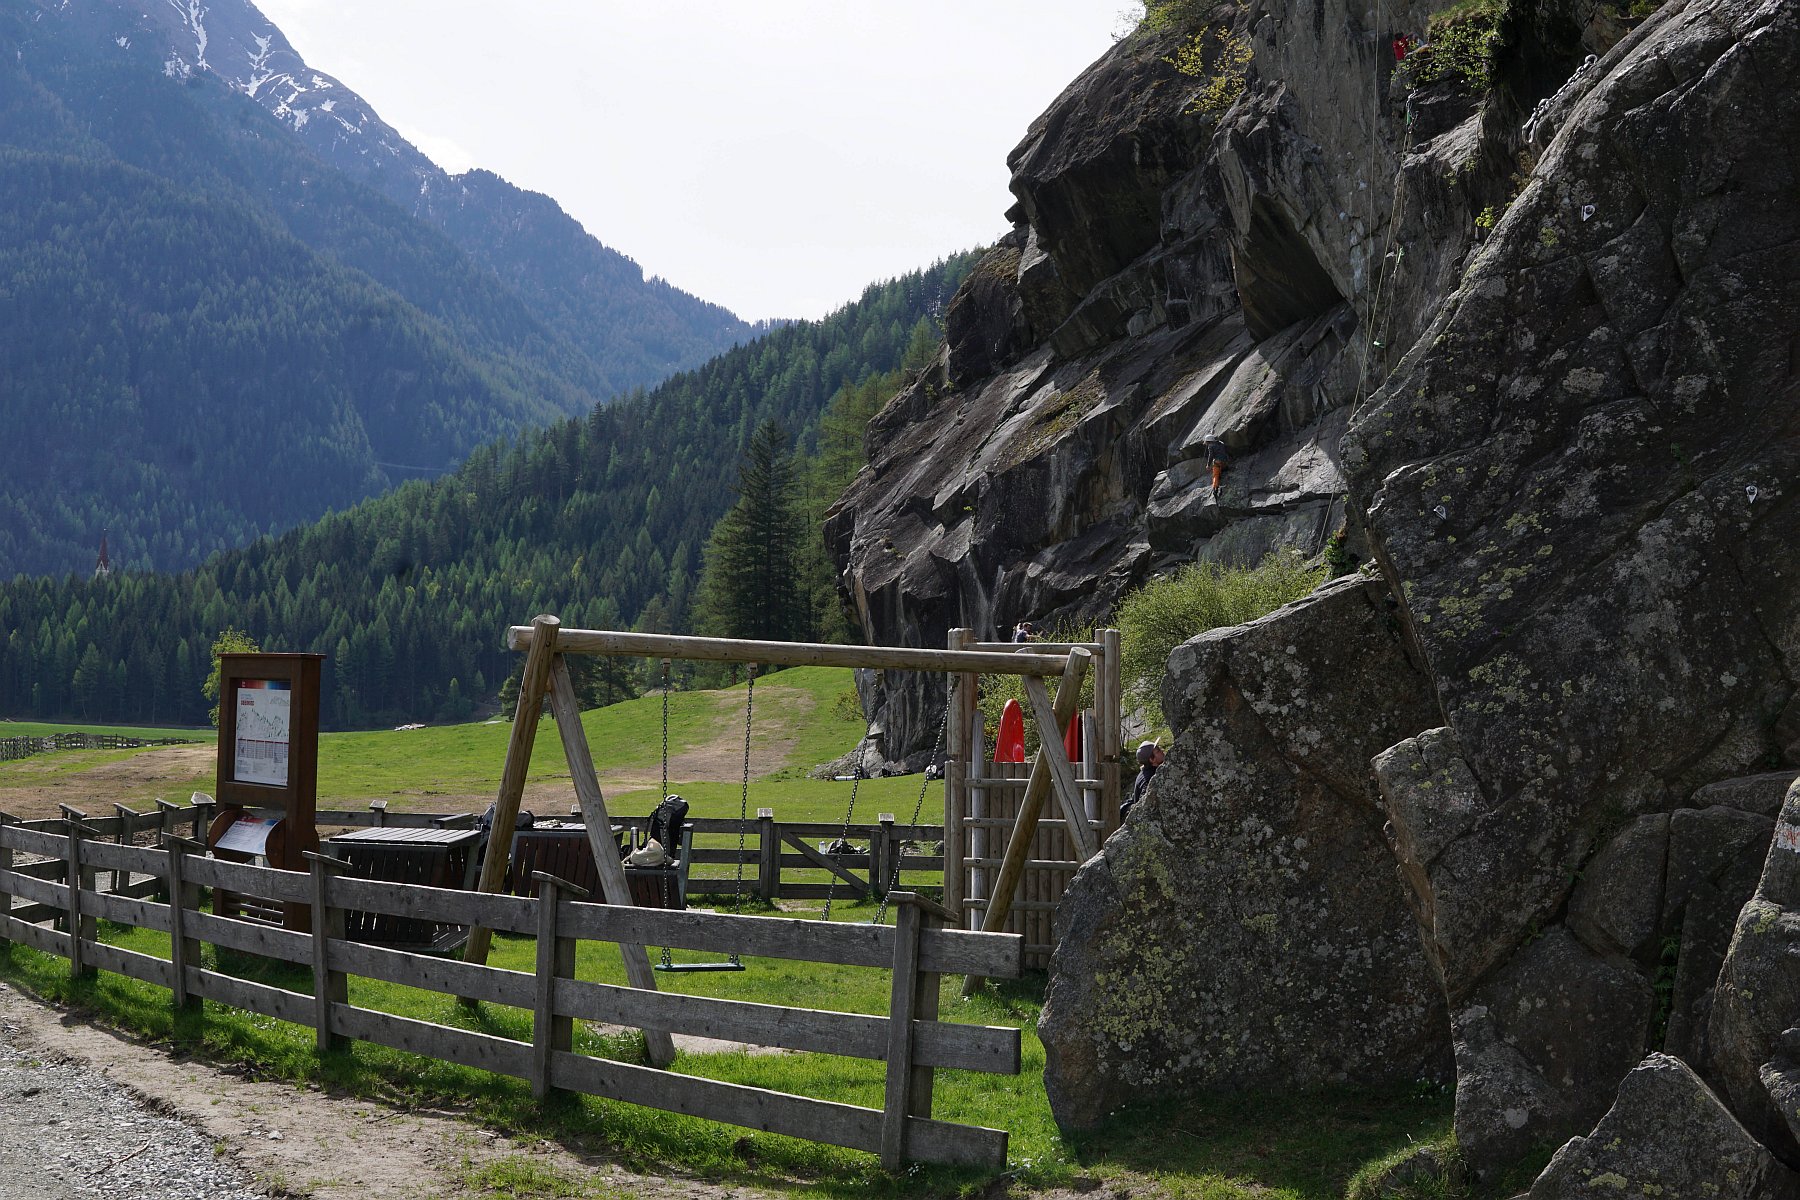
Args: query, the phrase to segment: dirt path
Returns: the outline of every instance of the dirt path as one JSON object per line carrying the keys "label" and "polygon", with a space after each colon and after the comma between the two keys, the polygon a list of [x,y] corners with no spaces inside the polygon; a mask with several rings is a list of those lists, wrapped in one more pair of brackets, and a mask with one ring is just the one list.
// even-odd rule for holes
{"label": "dirt path", "polygon": [[[27,778],[41,772],[43,782],[21,783],[0,787],[0,810],[28,820],[58,816],[58,803],[72,803],[94,816],[112,816],[114,803],[128,804],[142,812],[158,795],[184,805],[193,790],[210,790],[217,752],[212,744],[189,744],[128,753],[115,759],[110,751],[67,751],[37,756],[11,765],[9,773]],[[67,769],[72,755],[109,757],[88,768],[72,772]]]}
{"label": "dirt path", "polygon": [[[525,1165],[582,1181],[601,1194],[676,1200],[754,1199],[762,1194],[742,1186],[637,1174],[549,1143],[516,1143],[453,1113],[405,1111],[224,1070],[103,1029],[0,984],[0,1102],[9,1114],[0,1124],[0,1199],[62,1200],[63,1196],[204,1197],[221,1200],[246,1194],[317,1197],[321,1200],[407,1200],[474,1195],[465,1179],[486,1167]],[[182,1130],[153,1124],[150,1114],[164,1114],[197,1134],[205,1159],[188,1170],[149,1175],[115,1167],[117,1190],[83,1174],[156,1138],[180,1138]],[[44,1129],[56,1129],[88,1147],[82,1163],[45,1162]]]}

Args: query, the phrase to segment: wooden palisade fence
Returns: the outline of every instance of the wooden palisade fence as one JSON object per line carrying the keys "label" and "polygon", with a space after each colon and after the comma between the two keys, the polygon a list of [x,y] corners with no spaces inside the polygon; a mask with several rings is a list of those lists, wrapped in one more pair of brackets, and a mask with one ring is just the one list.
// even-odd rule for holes
{"label": "wooden palisade fence", "polygon": [[[1007,1133],[932,1119],[933,1072],[945,1068],[1016,1074],[1020,1068],[1019,1030],[938,1022],[939,977],[947,972],[1016,978],[1022,967],[1020,938],[958,930],[944,909],[909,892],[895,892],[895,927],[820,923],[695,911],[665,911],[588,903],[583,893],[553,876],[539,874],[537,897],[496,895],[348,878],[334,859],[313,854],[310,875],[221,861],[192,839],[163,832],[159,849],[104,839],[105,824],[76,816],[26,825],[0,814],[0,947],[10,940],[67,959],[76,977],[103,969],[168,988],[177,1008],[207,999],[313,1028],[321,1050],[357,1039],[524,1079],[540,1097],[556,1089],[579,1092],[880,1154],[890,1169],[910,1160],[998,1169],[1006,1161]],[[575,947],[581,940],[890,969],[893,997],[886,1017],[819,1011],[621,987],[573,978]],[[572,1049],[575,1019],[886,1062],[884,1109],[876,1110],[590,1057]],[[342,937],[349,909],[479,927],[537,938],[536,970],[530,974],[364,945]],[[525,1009],[534,1015],[529,1043],[352,1006],[345,983],[350,974]],[[300,933],[201,911],[202,890],[210,887],[313,907],[313,933]],[[202,944],[312,967],[311,993],[251,982],[203,965]],[[169,960],[109,945],[95,936],[98,919],[166,933],[172,946]]]}

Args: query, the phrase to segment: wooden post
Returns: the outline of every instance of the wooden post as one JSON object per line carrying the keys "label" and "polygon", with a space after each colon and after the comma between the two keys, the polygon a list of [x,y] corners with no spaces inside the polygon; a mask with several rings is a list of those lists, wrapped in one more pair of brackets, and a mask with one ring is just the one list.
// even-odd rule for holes
{"label": "wooden post", "polygon": [[758,877],[758,892],[764,902],[772,906],[779,897],[780,862],[779,838],[775,831],[774,812],[773,808],[759,808],[757,812],[759,844]]}
{"label": "wooden post", "polygon": [[[136,814],[128,807],[119,803],[114,803],[115,815],[119,818],[120,826],[116,843],[124,847],[130,845],[132,841],[131,823]],[[130,884],[130,871],[123,869],[115,869],[112,874],[111,892],[121,895]]]}
{"label": "wooden post", "polygon": [[168,904],[172,955],[172,1003],[176,1010],[199,1010],[201,1001],[188,990],[188,970],[200,966],[200,942],[186,935],[187,913],[200,907],[200,887],[186,881],[185,856],[194,851],[205,852],[204,844],[165,833],[161,842],[168,855]]}
{"label": "wooden post", "polygon": [[217,809],[215,798],[201,793],[195,793],[190,798],[190,803],[185,813],[190,822],[192,840],[205,844]]}
{"label": "wooden post", "polygon": [[[529,766],[560,623],[555,616],[541,615],[533,621],[531,639],[516,701],[516,712],[495,807],[495,815],[477,891],[490,894],[498,893],[509,863],[516,821]],[[471,928],[463,960],[485,965],[491,945],[492,931],[479,925]],[[600,856],[603,865],[608,856]]]}
{"label": "wooden post", "polygon": [[368,806],[371,816],[371,824],[375,827],[385,827],[387,823],[387,817],[388,801],[384,799],[377,799],[370,802]]}
{"label": "wooden post", "polygon": [[902,903],[897,906],[895,949],[891,990],[886,1066],[886,1080],[880,1154],[883,1169],[897,1171],[905,1160],[905,1134],[913,1080],[913,1024],[919,999],[918,972],[921,913],[917,905]]}
{"label": "wooden post", "polygon": [[[978,684],[978,676],[955,673],[946,673],[946,756],[943,766],[944,807],[943,896],[946,908],[958,915],[957,927],[962,928],[962,903],[966,889],[963,821],[968,814],[968,789],[964,771],[969,755],[969,723],[965,714]],[[973,633],[965,627],[949,630],[946,648],[953,651],[964,649],[973,641]]]}
{"label": "wooden post", "polygon": [[1084,862],[1097,851],[1093,836],[1086,823],[1085,806],[1061,735],[1073,713],[1066,715],[1057,712],[1041,679],[1027,675],[1022,681],[1039,725],[1040,735],[1039,761],[1047,764],[1078,862]]}
{"label": "wooden post", "polygon": [[[12,902],[11,894],[6,891],[4,882],[0,880],[0,916],[10,917]],[[10,847],[0,846],[0,871],[12,871],[14,864],[14,852]],[[7,957],[11,942],[6,938],[4,928],[0,928],[0,958]],[[0,828],[18,824],[18,818],[5,813],[0,813]]]}
{"label": "wooden post", "polygon": [[890,813],[878,813],[877,828],[872,831],[870,842],[869,867],[872,894],[878,898],[885,897],[895,873],[894,859],[898,852],[898,846],[893,830],[896,815]]}
{"label": "wooden post", "polygon": [[[1004,928],[1014,895],[1028,859],[1040,814],[1050,790],[1052,774],[1050,763],[1053,755],[1062,757],[1065,771],[1067,763],[1054,732],[1063,727],[1077,708],[1082,679],[1093,657],[1089,652],[1079,648],[1071,651],[1052,705],[1048,730],[1041,730],[1040,747],[1017,811],[1017,815],[998,876],[992,888],[981,928],[984,932],[995,932]],[[973,995],[982,982],[982,976],[972,973],[965,977],[962,993],[965,998]]]}
{"label": "wooden post", "polygon": [[[624,868],[611,837],[610,818],[580,718],[579,706],[565,661],[556,654],[547,673],[552,710],[570,770],[573,786],[583,814],[589,845],[593,853],[605,903],[629,907],[633,904]],[[655,977],[643,946],[622,943],[618,944],[630,986],[649,991],[657,991]],[[645,1028],[646,1056],[653,1066],[667,1067],[675,1060],[672,1037],[666,1030]],[[494,852],[490,843],[490,861]]]}
{"label": "wooden post", "polygon": [[574,977],[576,940],[557,936],[557,907],[565,893],[569,899],[587,899],[586,891],[546,872],[533,872],[533,879],[539,884],[534,1016],[530,1081],[534,1098],[541,1101],[549,1095],[552,1054],[572,1050],[573,1019],[555,1013],[556,981]]}
{"label": "wooden post", "polygon": [[334,857],[309,851],[304,854],[311,873],[312,960],[314,987],[314,1016],[317,1052],[322,1054],[342,1048],[343,1039],[332,1030],[332,1005],[348,1004],[347,977],[343,972],[329,969],[331,939],[343,940],[346,936],[346,915],[344,909],[330,903],[330,884],[334,873],[345,869],[345,864]]}
{"label": "wooden post", "polygon": [[1105,705],[1097,707],[1102,789],[1101,818],[1107,835],[1119,826],[1119,808],[1122,800],[1120,759],[1122,731],[1121,635],[1117,628],[1099,630],[1099,639],[1103,648],[1100,674],[1096,684],[1104,684]]}
{"label": "wooden post", "polygon": [[91,978],[96,970],[85,963],[83,941],[93,941],[97,935],[97,921],[82,915],[81,893],[83,889],[92,890],[94,871],[82,864],[80,848],[87,831],[85,826],[78,820],[65,818],[68,829],[68,848],[66,862],[66,875],[68,887],[68,910],[69,954],[71,978]]}

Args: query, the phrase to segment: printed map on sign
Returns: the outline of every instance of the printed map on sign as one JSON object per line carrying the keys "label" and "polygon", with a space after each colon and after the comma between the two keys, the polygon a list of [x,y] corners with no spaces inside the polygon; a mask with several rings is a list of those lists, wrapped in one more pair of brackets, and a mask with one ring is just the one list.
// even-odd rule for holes
{"label": "printed map on sign", "polygon": [[236,686],[236,729],[234,777],[237,781],[283,786],[288,783],[292,686],[288,681],[240,680]]}

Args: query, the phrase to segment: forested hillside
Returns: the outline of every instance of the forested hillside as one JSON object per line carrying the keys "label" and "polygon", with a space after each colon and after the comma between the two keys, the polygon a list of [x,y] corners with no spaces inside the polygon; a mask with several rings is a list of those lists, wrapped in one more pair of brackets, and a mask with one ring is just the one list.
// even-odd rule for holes
{"label": "forested hillside", "polygon": [[[579,412],[749,335],[749,326],[689,296],[676,306],[630,262],[587,237],[547,198],[530,196],[491,176],[474,181],[487,221],[468,217],[467,245],[320,159],[286,125],[212,74],[171,75],[151,44],[103,37],[108,8],[45,12],[18,0],[0,0],[0,304],[8,334],[0,349],[0,419],[21,433],[0,450],[0,578],[88,566],[102,529],[109,530],[115,562],[131,568],[176,568],[384,490],[402,480],[438,474],[491,438]],[[505,201],[516,202],[509,254],[493,244]]]}
{"label": "forested hillside", "polygon": [[[502,646],[503,628],[549,610],[573,625],[687,627],[701,558],[710,530],[731,505],[741,455],[758,425],[773,420],[812,454],[827,410],[868,404],[868,383],[897,369],[909,350],[935,346],[938,316],[974,259],[970,253],[881,286],[824,320],[789,325],[650,390],[507,443],[484,446],[441,480],[415,482],[306,527],[216,557],[181,575],[118,573],[109,578],[20,579],[0,588],[0,714],[203,723],[207,706],[199,692],[212,640],[227,626],[242,629],[269,649],[320,651],[328,655],[326,720],[337,726],[464,715],[474,698],[494,692],[513,662]],[[840,418],[832,471],[855,469],[843,435],[860,423]]]}

